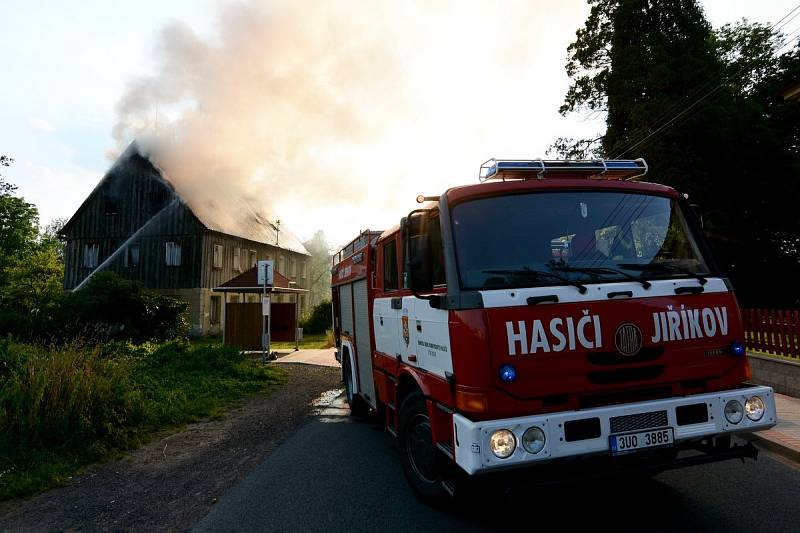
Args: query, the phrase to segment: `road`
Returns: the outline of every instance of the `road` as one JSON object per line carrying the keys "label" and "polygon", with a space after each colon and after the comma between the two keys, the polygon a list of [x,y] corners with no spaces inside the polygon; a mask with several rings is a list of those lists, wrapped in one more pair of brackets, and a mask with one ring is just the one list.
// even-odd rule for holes
{"label": "road", "polygon": [[650,480],[626,483],[609,481],[535,489],[526,493],[498,498],[486,505],[448,511],[435,510],[418,501],[404,479],[393,439],[376,424],[352,419],[345,410],[334,407],[321,412],[269,456],[251,475],[223,496],[211,512],[195,526],[197,531],[424,532],[520,531],[519,520],[529,523],[523,530],[569,530],[579,527],[616,531],[725,531],[768,532],[797,531],[800,525],[800,467],[763,452],[757,462],[731,461],[663,473]]}

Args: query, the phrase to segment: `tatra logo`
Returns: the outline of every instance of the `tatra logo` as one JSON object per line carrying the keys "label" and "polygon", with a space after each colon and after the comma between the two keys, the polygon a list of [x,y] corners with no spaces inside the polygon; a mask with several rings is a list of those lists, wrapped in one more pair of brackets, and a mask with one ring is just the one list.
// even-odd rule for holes
{"label": "tatra logo", "polygon": [[618,327],[615,333],[615,345],[617,352],[621,355],[629,357],[637,354],[640,350],[642,346],[643,338],[641,330],[635,325],[631,323],[624,323]]}

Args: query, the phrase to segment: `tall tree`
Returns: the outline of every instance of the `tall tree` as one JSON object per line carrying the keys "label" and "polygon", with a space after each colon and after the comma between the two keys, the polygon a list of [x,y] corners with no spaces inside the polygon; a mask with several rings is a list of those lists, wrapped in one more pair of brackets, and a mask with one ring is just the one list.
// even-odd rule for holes
{"label": "tall tree", "polygon": [[323,230],[318,230],[311,239],[305,242],[304,245],[311,254],[308,271],[308,288],[310,291],[310,306],[313,307],[326,300],[329,300],[331,295],[330,286],[331,248]]}
{"label": "tall tree", "polygon": [[605,112],[607,130],[596,142],[559,139],[553,148],[565,155],[593,153],[605,157],[645,157],[652,168],[648,180],[674,185],[702,207],[717,243],[729,243],[722,254],[726,270],[736,277],[747,299],[764,298],[764,291],[750,280],[757,271],[792,268],[785,254],[799,229],[792,213],[800,198],[790,179],[797,174],[797,137],[792,138],[790,122],[775,128],[776,113],[785,118],[787,105],[778,98],[777,80],[791,78],[790,66],[776,57],[778,39],[769,27],[743,24],[728,26],[714,33],[695,0],[588,0],[592,6],[589,17],[570,46],[567,72],[573,80],[560,111],[591,110]]}

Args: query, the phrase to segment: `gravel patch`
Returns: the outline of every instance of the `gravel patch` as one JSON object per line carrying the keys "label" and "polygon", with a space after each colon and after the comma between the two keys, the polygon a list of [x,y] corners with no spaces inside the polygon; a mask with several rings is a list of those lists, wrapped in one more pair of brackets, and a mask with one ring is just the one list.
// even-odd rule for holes
{"label": "gravel patch", "polygon": [[341,387],[341,372],[336,368],[285,363],[282,367],[288,374],[288,381],[267,396],[255,396],[245,400],[242,406],[229,412],[224,420],[189,424],[184,431],[157,439],[119,460],[89,467],[84,474],[76,477],[71,485],[54,489],[27,500],[14,500],[0,504],[0,531],[125,530],[167,531],[187,529],[208,513],[219,497],[238,481],[243,478],[312,414],[339,393],[322,394]]}

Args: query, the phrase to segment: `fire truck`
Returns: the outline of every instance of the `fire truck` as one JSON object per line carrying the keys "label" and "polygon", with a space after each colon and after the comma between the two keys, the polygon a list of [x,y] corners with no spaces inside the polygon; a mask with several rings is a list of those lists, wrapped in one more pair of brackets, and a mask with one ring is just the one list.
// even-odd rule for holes
{"label": "fire truck", "polygon": [[347,397],[353,416],[377,416],[397,441],[405,476],[421,498],[433,502],[447,500],[477,477],[528,482],[612,473],[651,475],[664,470],[734,458],[756,458],[757,450],[745,436],[777,424],[773,389],[751,384],[739,308],[732,285],[717,266],[686,196],[669,187],[640,180],[648,172],[645,160],[555,161],[491,160],[482,165],[477,183],[450,188],[439,196],[416,198],[420,205],[387,231],[364,231],[334,256],[331,272],[335,339]]}

